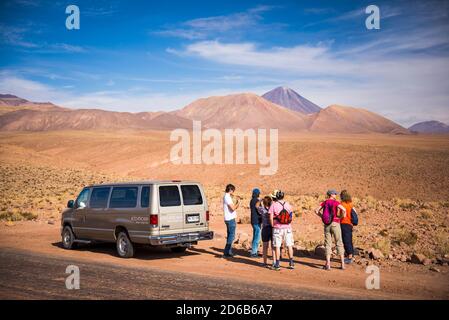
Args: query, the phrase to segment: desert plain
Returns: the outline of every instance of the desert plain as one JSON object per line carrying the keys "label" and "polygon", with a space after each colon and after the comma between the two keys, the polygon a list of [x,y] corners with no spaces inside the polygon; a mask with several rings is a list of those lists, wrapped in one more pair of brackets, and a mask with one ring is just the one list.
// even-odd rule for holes
{"label": "desert plain", "polygon": [[[449,200],[446,195],[449,188],[449,137],[444,135],[343,134],[287,133],[279,135],[279,165],[277,173],[271,176],[260,176],[259,165],[174,165],[169,158],[170,150],[174,143],[169,140],[170,131],[123,130],[105,131],[71,130],[35,132],[0,132],[0,248],[2,252],[13,250],[43,254],[56,258],[73,258],[99,261],[120,266],[154,268],[236,280],[247,279],[277,287],[280,279],[289,279],[288,286],[325,292],[335,297],[370,298],[401,298],[448,299],[449,261]],[[215,234],[214,240],[202,242],[184,255],[141,249],[133,259],[123,260],[115,256],[114,244],[67,252],[57,245],[60,240],[59,219],[67,201],[75,198],[83,186],[92,183],[148,179],[190,179],[200,181],[205,187],[211,215],[210,225]],[[282,189],[295,210],[294,224],[296,270],[282,269],[279,273],[263,268],[260,259],[252,259],[248,255],[251,228],[249,220],[249,199],[253,187],[261,188],[263,196],[275,189]],[[360,225],[355,228],[354,240],[360,254],[345,272],[334,268],[331,273],[321,270],[320,246],[323,242],[321,221],[313,212],[328,188],[347,189],[353,194],[355,206],[359,213]],[[235,261],[221,259],[226,234],[223,221],[222,204],[223,189],[227,183],[233,183],[243,204],[238,211],[237,241],[234,246],[238,255]],[[365,289],[366,265],[379,265],[382,277],[381,290]],[[1,296],[7,297],[12,290],[3,278]]]}

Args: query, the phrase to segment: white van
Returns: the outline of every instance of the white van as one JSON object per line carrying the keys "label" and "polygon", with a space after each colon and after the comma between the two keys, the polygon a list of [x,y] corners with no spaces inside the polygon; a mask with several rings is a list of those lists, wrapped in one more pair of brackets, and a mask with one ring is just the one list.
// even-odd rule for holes
{"label": "white van", "polygon": [[81,191],[76,200],[70,200],[62,214],[61,223],[61,232],[63,248],[72,249],[79,243],[98,241],[103,242],[116,242],[117,252],[120,257],[128,258],[134,255],[136,244],[168,247],[175,252],[184,252],[187,248],[201,240],[209,240],[213,238],[213,232],[209,230],[209,211],[204,191],[200,183],[191,181],[144,181],[95,185],[87,186]]}

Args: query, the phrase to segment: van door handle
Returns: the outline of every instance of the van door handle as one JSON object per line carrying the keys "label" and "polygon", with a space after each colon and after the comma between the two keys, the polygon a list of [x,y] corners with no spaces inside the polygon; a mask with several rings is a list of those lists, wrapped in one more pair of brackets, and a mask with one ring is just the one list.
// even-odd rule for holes
{"label": "van door handle", "polygon": [[163,225],[160,227],[164,228],[168,228],[171,226],[169,225]]}

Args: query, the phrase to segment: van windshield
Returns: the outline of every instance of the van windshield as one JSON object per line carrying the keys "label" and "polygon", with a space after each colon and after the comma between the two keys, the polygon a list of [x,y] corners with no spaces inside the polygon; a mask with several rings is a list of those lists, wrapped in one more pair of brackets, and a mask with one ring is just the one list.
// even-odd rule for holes
{"label": "van windshield", "polygon": [[84,207],[85,205],[86,207],[88,199],[89,195],[89,188],[84,188],[80,193],[77,199],[76,200],[75,204],[75,208],[79,208],[81,205],[82,202]]}

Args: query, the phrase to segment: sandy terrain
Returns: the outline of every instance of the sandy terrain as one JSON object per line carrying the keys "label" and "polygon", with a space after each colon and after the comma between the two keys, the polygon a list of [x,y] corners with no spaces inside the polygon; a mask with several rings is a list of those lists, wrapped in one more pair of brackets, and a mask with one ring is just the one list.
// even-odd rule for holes
{"label": "sandy terrain", "polygon": [[[114,244],[89,245],[77,250],[65,250],[60,247],[59,225],[49,225],[44,222],[22,222],[13,227],[0,226],[0,252],[18,251],[24,253],[28,252],[39,255],[45,255],[53,258],[87,263],[103,263],[123,267],[122,276],[127,277],[130,270],[126,268],[141,268],[163,270],[226,279],[230,282],[249,281],[256,284],[273,286],[279,288],[279,283],[284,283],[286,290],[301,290],[305,293],[314,294],[331,294],[334,298],[387,299],[393,298],[402,299],[418,298],[423,299],[449,299],[449,291],[447,285],[449,274],[449,268],[445,267],[441,273],[429,272],[415,265],[381,267],[381,290],[366,290],[365,285],[366,274],[365,267],[354,264],[344,271],[335,269],[328,273],[320,268],[323,262],[320,258],[296,256],[297,265],[295,270],[282,269],[279,273],[260,266],[261,259],[250,259],[245,250],[236,250],[237,256],[232,260],[226,260],[221,257],[225,241],[223,223],[217,219],[212,224],[212,229],[218,234],[214,240],[202,242],[182,255],[163,250],[141,248],[133,259],[121,259],[116,256]],[[249,298],[253,288],[248,284],[248,295],[242,294],[241,298]],[[239,226],[240,230],[249,232],[249,225]],[[65,265],[61,265],[60,277],[64,278]],[[20,270],[27,265],[26,260],[23,264],[16,266]],[[219,291],[215,296],[209,298],[222,298]],[[100,283],[97,291],[105,290]],[[265,291],[260,291],[259,295],[264,295]],[[4,280],[8,283],[13,280]],[[288,264],[283,262],[284,267]]]}
{"label": "sandy terrain", "polygon": [[[50,132],[0,133],[0,213],[2,221],[0,225],[0,249],[12,249],[64,258],[86,259],[87,263],[101,261],[123,266],[157,268],[167,270],[197,273],[215,277],[254,279],[271,286],[287,274],[290,285],[303,290],[308,288],[343,296],[379,298],[449,298],[447,287],[449,276],[446,258],[449,253],[449,204],[445,193],[449,186],[449,138],[441,136],[342,135],[298,134],[280,136],[280,163],[278,173],[273,176],[259,176],[259,165],[174,165],[167,161],[171,145],[166,131],[118,131],[114,132],[66,131]],[[217,234],[216,240],[202,243],[184,256],[142,249],[133,260],[122,260],[116,257],[113,246],[88,247],[77,251],[64,251],[59,246],[59,213],[69,199],[73,199],[84,185],[98,182],[149,179],[196,179],[205,185],[211,212],[212,228]],[[230,182],[235,184],[244,204],[239,213],[242,224],[238,224],[238,232],[250,233],[247,205],[251,188],[258,186],[265,194],[276,188],[282,188],[297,211],[294,224],[298,267],[295,271],[283,270],[278,274],[261,268],[258,261],[249,258],[240,244],[236,247],[240,256],[233,261],[223,261],[220,257],[225,235],[222,222],[221,199],[224,185]],[[329,187],[349,189],[356,198],[355,202],[360,214],[361,223],[355,232],[355,243],[362,251],[374,247],[382,251],[386,258],[375,262],[363,256],[345,272],[335,270],[329,274],[317,268],[323,263],[319,257],[304,254],[322,243],[322,225],[312,211]],[[364,286],[366,264],[379,264],[382,274],[382,290],[369,292]],[[430,261],[429,265],[416,265],[398,260],[409,260],[413,253],[424,254]],[[50,226],[47,221],[56,223]]]}

